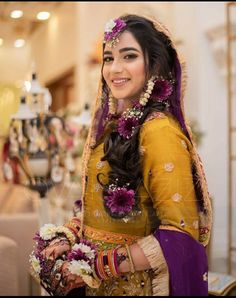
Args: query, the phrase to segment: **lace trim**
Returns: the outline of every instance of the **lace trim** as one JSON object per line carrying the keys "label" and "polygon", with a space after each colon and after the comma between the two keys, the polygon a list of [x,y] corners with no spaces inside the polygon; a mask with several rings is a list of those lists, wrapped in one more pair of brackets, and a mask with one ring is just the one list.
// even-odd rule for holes
{"label": "lace trim", "polygon": [[154,276],[152,280],[152,286],[153,296],[168,296],[169,294],[169,276],[168,267],[167,265],[159,243],[156,238],[152,235],[148,236],[138,240],[137,243],[142,249],[149,262],[151,267],[153,270]]}

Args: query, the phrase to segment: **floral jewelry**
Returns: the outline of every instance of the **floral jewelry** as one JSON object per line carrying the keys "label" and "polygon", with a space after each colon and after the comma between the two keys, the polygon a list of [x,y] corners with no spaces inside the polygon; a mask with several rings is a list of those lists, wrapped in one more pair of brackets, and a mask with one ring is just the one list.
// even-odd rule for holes
{"label": "floral jewelry", "polygon": [[130,139],[134,133],[135,129],[139,124],[139,121],[143,115],[143,113],[141,110],[142,108],[139,109],[138,106],[136,106],[132,108],[125,111],[119,119],[118,122],[118,129],[117,129],[120,135],[121,136],[126,139]]}
{"label": "floral jewelry", "polygon": [[109,108],[109,113],[113,115],[116,113],[117,107],[117,102],[111,94],[110,93],[108,102]]}
{"label": "floral jewelry", "polygon": [[[70,273],[80,276],[87,285],[93,288],[97,288],[100,284],[94,275],[94,267],[95,259],[97,256],[97,250],[96,246],[89,241],[84,239],[80,239],[72,246],[70,251],[62,255],[61,259],[53,260],[49,258],[47,259],[43,256],[42,252],[48,245],[50,240],[54,239],[57,233],[61,233],[62,228],[61,226],[57,227],[51,224],[45,224],[36,235],[35,239],[36,241],[36,247],[30,256],[30,262],[32,271],[36,278],[40,280],[46,289],[51,293],[55,294],[54,292],[55,290],[53,284],[58,279],[58,275],[62,276],[61,275],[60,269],[64,261],[69,263],[68,269]],[[66,237],[62,238],[58,238],[58,242],[67,241]],[[59,274],[53,275],[54,271],[58,271]]]}
{"label": "floral jewelry", "polygon": [[[141,117],[143,116],[143,111],[150,97],[151,97],[153,101],[164,102],[168,100],[173,91],[174,80],[166,80],[161,77],[152,76],[147,83],[147,87],[146,91],[142,93],[139,102],[134,104],[133,108],[130,108],[123,112],[122,116],[118,119],[118,131],[121,136],[126,139],[130,139],[133,135],[135,131],[135,128],[139,126]],[[168,105],[167,101],[166,103],[167,107]]]}
{"label": "floral jewelry", "polygon": [[[135,204],[135,194],[134,190],[130,189],[129,191],[126,186],[120,187],[119,187],[115,184],[110,184],[107,193],[104,197],[104,204],[106,208],[109,212],[112,217],[121,218],[128,214],[132,211]],[[126,185],[128,186],[129,184]]]}
{"label": "floral jewelry", "polygon": [[107,43],[109,47],[114,47],[117,42],[119,42],[119,40],[118,38],[121,32],[126,26],[126,24],[122,19],[118,18],[118,19],[111,20],[106,24],[105,29],[104,43]]}
{"label": "floral jewelry", "polygon": [[161,102],[165,101],[169,98],[173,91],[173,86],[175,82],[176,81],[172,79],[170,80],[166,80],[162,77],[158,77],[155,82],[154,88],[153,89],[152,96],[153,100],[155,100]]}

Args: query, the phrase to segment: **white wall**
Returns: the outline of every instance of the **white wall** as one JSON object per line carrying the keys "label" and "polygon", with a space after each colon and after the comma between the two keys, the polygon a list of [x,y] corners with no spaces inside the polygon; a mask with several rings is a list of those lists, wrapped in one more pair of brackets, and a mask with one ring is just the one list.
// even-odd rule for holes
{"label": "white wall", "polygon": [[19,84],[23,80],[26,73],[28,69],[29,65],[30,56],[31,50],[30,44],[26,44],[24,47],[20,48],[14,48],[13,46],[7,45],[6,46],[3,44],[0,49],[0,83],[3,84]]}
{"label": "white wall", "polygon": [[31,60],[36,62],[36,70],[39,75],[39,81],[43,84],[59,76],[76,64],[76,53],[78,50],[75,45],[76,45],[77,32],[75,24],[76,22],[76,7],[77,3],[71,2],[62,2],[60,6],[53,12],[51,17],[48,22],[43,25],[31,38],[32,50]]}

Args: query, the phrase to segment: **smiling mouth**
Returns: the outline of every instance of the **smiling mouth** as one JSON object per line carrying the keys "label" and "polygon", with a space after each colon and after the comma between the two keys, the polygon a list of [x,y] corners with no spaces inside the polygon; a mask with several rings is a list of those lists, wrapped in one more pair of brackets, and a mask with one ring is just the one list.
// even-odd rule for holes
{"label": "smiling mouth", "polygon": [[114,86],[122,86],[127,83],[130,79],[113,79],[112,82]]}

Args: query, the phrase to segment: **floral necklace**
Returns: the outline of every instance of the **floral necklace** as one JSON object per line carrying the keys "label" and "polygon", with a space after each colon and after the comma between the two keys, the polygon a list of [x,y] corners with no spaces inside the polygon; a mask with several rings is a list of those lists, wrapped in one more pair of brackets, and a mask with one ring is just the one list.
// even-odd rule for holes
{"label": "floral necklace", "polygon": [[[144,109],[151,95],[153,100],[159,102],[165,102],[168,107],[168,103],[167,101],[173,91],[174,79],[166,80],[162,77],[158,77],[152,76],[148,82],[146,91],[142,93],[140,99],[138,103],[137,102],[130,108],[124,111],[118,120],[117,126],[117,130],[120,135],[123,139],[128,140],[132,137],[134,133],[136,128],[140,125],[140,119],[142,118]],[[130,189],[129,183],[123,186],[118,186],[118,179],[116,183],[110,184],[104,196],[104,205],[110,215],[115,218],[120,218],[127,219],[138,212],[137,203],[135,199],[135,190]],[[110,119],[116,114],[113,112],[108,115],[108,118]]]}

